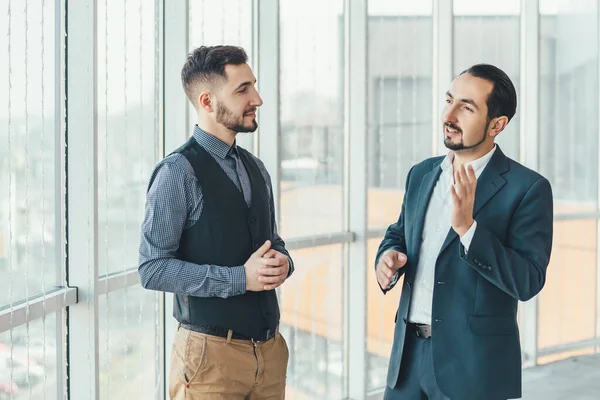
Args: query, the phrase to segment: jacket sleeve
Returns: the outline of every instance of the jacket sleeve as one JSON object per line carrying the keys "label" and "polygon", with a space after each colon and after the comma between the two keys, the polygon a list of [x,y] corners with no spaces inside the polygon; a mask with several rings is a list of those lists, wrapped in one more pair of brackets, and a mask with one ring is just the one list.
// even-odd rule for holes
{"label": "jacket sleeve", "polygon": [[504,244],[482,224],[478,224],[468,251],[466,255],[463,245],[459,246],[460,256],[471,267],[478,271],[483,277],[503,291],[519,301],[527,301],[539,293],[545,284],[546,270],[551,256],[553,228],[553,203],[551,185],[545,178],[540,178],[530,188],[512,216],[507,240]]}

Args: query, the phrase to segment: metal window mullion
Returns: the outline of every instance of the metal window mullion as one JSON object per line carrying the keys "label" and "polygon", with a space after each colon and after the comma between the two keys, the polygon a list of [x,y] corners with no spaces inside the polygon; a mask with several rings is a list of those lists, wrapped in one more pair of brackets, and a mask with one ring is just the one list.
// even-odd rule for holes
{"label": "metal window mullion", "polygon": [[[65,275],[66,261],[66,207],[65,203],[66,193],[66,159],[65,144],[66,122],[65,118],[66,96],[65,74],[66,58],[65,47],[66,39],[64,34],[66,27],[66,0],[56,0],[54,11],[55,30],[54,35],[55,51],[54,72],[54,99],[55,103],[54,114],[54,124],[55,134],[54,145],[55,179],[54,183],[55,205],[55,225],[54,229],[55,245],[57,249],[55,257],[55,282],[60,282],[62,286],[67,284]],[[53,317],[55,321],[56,375],[57,380],[56,391],[57,399],[64,399],[66,395],[65,390],[67,379],[66,342],[66,308],[60,312],[56,312]]]}
{"label": "metal window mullion", "polygon": [[346,274],[344,300],[345,309],[344,338],[347,374],[348,397],[357,400],[366,398],[367,361],[366,334],[367,310],[367,271],[371,271],[367,257],[367,148],[367,74],[368,0],[346,0],[344,6],[344,79],[345,83],[344,88],[344,210],[346,230],[355,234],[355,240],[347,245],[345,256]]}
{"label": "metal window mullion", "polygon": [[189,51],[189,9],[188,0],[169,0],[164,2],[164,121],[164,151],[166,156],[183,144],[192,133],[192,128],[189,124],[190,118],[188,114],[188,100],[183,90],[181,80],[181,69],[185,61],[186,55]]}
{"label": "metal window mullion", "polygon": [[520,94],[521,131],[520,160],[523,164],[535,170],[539,168],[539,66],[539,10],[538,1],[521,0],[521,62],[520,69],[521,81],[525,83],[521,85]]}
{"label": "metal window mullion", "polygon": [[[520,91],[521,109],[521,130],[520,161],[526,166],[535,170],[539,170],[539,39],[539,6],[538,1],[521,0],[521,81],[525,83],[521,85]],[[523,324],[521,328],[523,333],[522,350],[527,357],[522,366],[529,367],[537,365],[538,351],[538,317],[539,297],[537,296],[527,302],[520,304],[523,312]]]}
{"label": "metal window mullion", "polygon": [[256,137],[258,142],[258,154],[268,171],[271,177],[275,207],[276,221],[279,221],[280,185],[280,156],[281,146],[279,121],[280,105],[280,73],[279,69],[280,61],[279,46],[280,42],[279,31],[279,0],[257,0],[255,4],[256,24],[252,27],[255,34],[255,53],[257,57],[257,76],[259,92],[264,102],[260,110],[259,127],[259,132]]}
{"label": "metal window mullion", "polygon": [[18,303],[0,310],[0,333],[8,331],[22,325],[28,324],[37,319],[40,319],[49,314],[54,313],[61,314],[66,307],[76,304],[77,300],[77,288],[62,288],[58,287],[47,291],[41,294]]}
{"label": "metal window mullion", "polygon": [[286,248],[289,250],[295,250],[337,244],[351,243],[355,240],[355,236],[353,232],[345,231],[347,232],[340,232],[311,236],[290,238],[286,240]]}
{"label": "metal window mullion", "polygon": [[[599,344],[596,347],[596,352],[600,352],[600,222],[597,218],[597,228],[596,261],[596,306],[594,315],[596,319],[596,338]],[[597,150],[598,166],[596,173],[598,174],[597,179],[597,186],[598,190],[596,202],[597,206],[597,213],[600,213],[600,136],[598,139],[598,152]],[[596,26],[598,38],[598,43],[600,43],[600,8],[597,7],[597,24]],[[598,69],[599,79],[599,84],[600,86],[600,61],[598,53],[596,67]],[[600,93],[600,87],[597,88],[597,93]],[[600,116],[600,111],[598,115]]]}
{"label": "metal window mullion", "polygon": [[555,214],[554,217],[554,221],[574,220],[591,219],[596,219],[600,218],[600,211],[598,212],[593,212],[571,213],[565,213]]}
{"label": "metal window mullion", "polygon": [[68,315],[69,345],[69,399],[97,399],[99,395],[98,326],[98,305],[97,286],[98,264],[97,217],[97,64],[97,26],[96,22],[97,6],[96,0],[81,0],[67,2],[67,105],[67,141],[68,145],[67,164],[67,198],[68,266],[68,282],[71,287],[78,287],[79,302],[69,307]]}
{"label": "metal window mullion", "polygon": [[99,295],[103,295],[130,287],[139,285],[139,275],[136,267],[135,269],[132,269],[108,275],[100,276],[98,280],[99,287],[98,292]]}
{"label": "metal window mullion", "polygon": [[[158,81],[155,88],[156,92],[154,95],[157,116],[155,129],[158,129],[158,137],[156,153],[159,158],[163,158],[165,154],[165,104],[164,100],[165,90],[165,76],[164,72],[166,59],[165,56],[165,0],[154,0],[156,9],[155,22],[158,49],[156,49],[155,58],[155,77]],[[158,379],[156,391],[156,400],[168,398],[168,374],[167,363],[170,358],[166,359],[166,353],[170,352],[171,346],[166,344],[166,333],[168,328],[172,333],[175,328],[175,323],[167,312],[166,302],[168,297],[172,301],[172,296],[168,296],[167,293],[162,293],[159,298],[158,313],[155,317],[159,319],[159,330],[155,340],[155,345],[158,345],[160,353],[158,359]],[[135,282],[139,282],[139,273]]]}
{"label": "metal window mullion", "polygon": [[571,352],[587,349],[600,346],[600,340],[596,338],[586,340],[572,341],[562,344],[538,349],[537,357],[544,357]]}
{"label": "metal window mullion", "polygon": [[442,144],[442,139],[441,114],[445,98],[446,91],[453,79],[453,62],[454,58],[453,47],[454,34],[453,25],[453,0],[433,0],[433,38],[434,42],[433,47],[434,54],[433,59],[433,88],[432,133],[433,137],[432,144],[432,156],[440,155],[445,152],[445,148]]}
{"label": "metal window mullion", "polygon": [[[163,55],[163,90],[162,94],[163,140],[163,156],[167,155],[184,143],[191,134],[188,100],[183,90],[180,75],[186,55],[189,51],[189,0],[161,0],[163,4],[163,37],[162,41]],[[169,399],[168,384],[172,345],[177,324],[171,313],[173,308],[173,295],[165,292],[163,306],[164,329],[163,333],[164,341],[163,379],[164,387],[163,394],[165,399]]]}

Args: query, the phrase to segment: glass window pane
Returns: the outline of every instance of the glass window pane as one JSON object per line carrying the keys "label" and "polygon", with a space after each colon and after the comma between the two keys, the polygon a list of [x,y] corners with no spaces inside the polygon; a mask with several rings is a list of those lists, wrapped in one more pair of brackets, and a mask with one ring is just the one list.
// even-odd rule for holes
{"label": "glass window pane", "polygon": [[388,225],[398,219],[407,173],[412,166],[432,155],[432,143],[433,39],[432,3],[427,1],[416,4],[412,1],[384,2],[380,0],[370,0],[368,4],[369,9],[368,26],[368,90],[369,96],[368,119],[368,221],[369,227],[380,227]]}
{"label": "glass window pane", "polygon": [[[469,0],[453,0],[454,14],[454,59],[453,72],[455,76],[474,64],[483,63],[492,64],[500,68],[509,76],[516,88],[519,101],[520,83],[520,0],[513,0],[489,2]],[[506,155],[518,161],[520,157],[520,119],[524,116],[520,115],[518,103],[516,114],[504,131],[497,138],[497,142]]]}
{"label": "glass window pane", "polygon": [[109,293],[99,297],[98,305],[99,333],[100,398],[104,399],[123,398],[134,398],[149,399],[163,397],[157,392],[160,388],[161,371],[159,363],[162,347],[158,314],[160,297],[160,293],[146,290],[136,286]]}
{"label": "glass window pane", "polygon": [[[597,223],[595,219],[586,220],[556,221],[554,225],[554,240],[551,260],[547,273],[547,280],[544,288],[539,296],[538,325],[538,348],[545,348],[595,338],[597,313],[596,307],[597,281]],[[567,357],[570,353],[544,358],[545,362]]]}
{"label": "glass window pane", "polygon": [[[343,0],[322,1],[318,0],[301,1],[280,1],[280,100],[281,170],[280,229],[283,237],[307,236],[342,231],[343,131],[343,78],[344,43],[343,28]],[[310,29],[307,29],[306,21],[310,21]]]}
{"label": "glass window pane", "polygon": [[45,317],[15,328],[10,331],[0,333],[0,399],[12,399],[16,400],[29,399],[52,399],[57,397],[58,392],[57,379],[62,365],[57,363],[58,357],[63,355],[57,353],[57,328],[56,324],[57,318],[56,314],[50,314]]}
{"label": "glass window pane", "polygon": [[453,7],[454,15],[467,16],[467,15],[484,16],[497,16],[510,15],[514,16],[520,14],[520,0],[496,1],[496,2],[473,0],[453,0]]}
{"label": "glass window pane", "polygon": [[0,138],[0,277],[0,306],[37,294],[52,286],[60,284],[61,278],[58,250],[62,239],[57,235],[56,216],[56,164],[61,161],[56,158],[57,143],[56,118],[60,105],[55,102],[56,93],[55,72],[56,43],[55,28],[55,6],[52,2],[29,4],[14,2],[3,2],[0,11],[0,25],[5,32],[0,37]]}
{"label": "glass window pane", "polygon": [[[432,3],[428,1],[417,3],[409,1],[389,2],[370,0],[368,4],[369,67],[368,86],[369,93],[368,122],[368,225],[372,228],[387,226],[396,221],[400,212],[407,173],[412,166],[432,155],[433,65],[433,30]],[[375,278],[373,263],[381,238],[368,240],[367,292],[367,390],[384,388],[394,331],[394,319],[402,287],[400,282],[396,289],[384,296],[381,292]]]}
{"label": "glass window pane", "polygon": [[335,399],[344,398],[343,384],[344,380],[343,319],[343,266],[343,245],[330,245],[293,251],[291,255],[297,268],[292,277],[280,288],[281,331],[288,344],[290,351],[287,380],[287,396],[293,399]]}
{"label": "glass window pane", "polygon": [[[203,0],[189,1],[189,23],[190,51],[200,46],[225,45],[241,46],[249,56],[249,64],[254,70],[254,74],[257,75],[255,61],[253,55],[253,2],[245,0],[223,0],[219,1]],[[249,151],[254,153],[254,133],[239,133],[236,139],[236,143]],[[193,125],[197,123],[197,114],[190,102],[189,106],[190,124],[190,135]],[[257,119],[260,123],[260,110]]]}
{"label": "glass window pane", "polygon": [[244,0],[225,0],[217,2],[209,0],[196,0],[189,2],[190,40],[190,47],[191,49],[204,45],[219,45],[224,44],[240,46],[250,52],[252,45],[252,2]]}
{"label": "glass window pane", "polygon": [[552,183],[555,199],[556,213],[587,212],[596,212],[598,192],[598,37],[597,1],[576,2],[540,0],[540,10],[547,13],[540,15],[540,76],[539,97],[540,101],[539,118],[540,170]]}
{"label": "glass window pane", "polygon": [[157,49],[158,39],[155,22],[156,18],[154,3],[141,0],[118,1],[114,0],[98,1],[98,210],[98,230],[99,274],[104,275],[133,268],[138,264],[139,233],[142,221],[146,190],[149,177],[158,159],[159,139],[157,84],[158,80]]}

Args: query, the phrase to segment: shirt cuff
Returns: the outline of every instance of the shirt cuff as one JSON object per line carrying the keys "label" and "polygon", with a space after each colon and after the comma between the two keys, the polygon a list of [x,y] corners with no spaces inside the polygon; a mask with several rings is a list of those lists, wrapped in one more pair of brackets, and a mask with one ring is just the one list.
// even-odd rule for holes
{"label": "shirt cuff", "polygon": [[241,295],[246,293],[246,275],[244,266],[230,267],[232,283],[231,287],[232,289],[231,296]]}
{"label": "shirt cuff", "polygon": [[289,269],[287,277],[289,278],[295,270],[292,258],[289,256],[287,256],[289,264]]}
{"label": "shirt cuff", "polygon": [[396,284],[399,278],[399,272],[397,271],[392,277],[390,280],[390,282],[389,289],[393,288]]}
{"label": "shirt cuff", "polygon": [[477,226],[477,222],[475,220],[472,225],[469,229],[460,239],[461,242],[465,250],[465,253],[468,252],[471,243]]}

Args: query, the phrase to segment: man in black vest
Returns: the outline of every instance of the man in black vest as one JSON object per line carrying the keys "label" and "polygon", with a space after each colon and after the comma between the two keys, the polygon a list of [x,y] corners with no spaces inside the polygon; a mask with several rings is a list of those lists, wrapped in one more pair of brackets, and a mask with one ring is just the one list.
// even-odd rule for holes
{"label": "man in black vest", "polygon": [[181,74],[184,91],[198,112],[198,124],[194,127],[193,136],[182,146],[159,163],[152,174],[147,192],[146,212],[142,228],[139,268],[140,279],[144,288],[174,293],[174,316],[179,323],[172,355],[169,387],[171,399],[283,399],[289,353],[285,340],[278,331],[279,308],[275,290],[293,273],[293,263],[276,228],[273,197],[270,177],[261,161],[235,143],[237,132],[252,132],[257,129],[256,110],[263,102],[255,87],[256,80],[247,62],[247,55],[243,49],[231,46],[202,46],[189,54]]}

